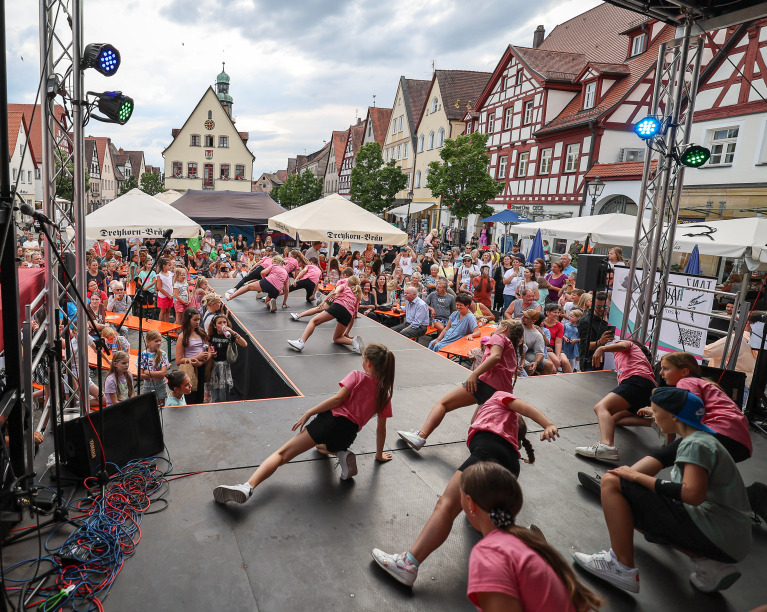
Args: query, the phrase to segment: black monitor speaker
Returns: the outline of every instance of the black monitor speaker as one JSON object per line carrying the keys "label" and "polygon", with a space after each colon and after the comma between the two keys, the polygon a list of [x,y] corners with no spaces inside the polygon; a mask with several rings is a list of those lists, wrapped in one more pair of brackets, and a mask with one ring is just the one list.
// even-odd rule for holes
{"label": "black monitor speaker", "polygon": [[592,292],[604,288],[605,282],[605,274],[609,269],[609,261],[606,255],[584,254],[579,254],[577,262],[576,288],[581,289],[587,292]]}

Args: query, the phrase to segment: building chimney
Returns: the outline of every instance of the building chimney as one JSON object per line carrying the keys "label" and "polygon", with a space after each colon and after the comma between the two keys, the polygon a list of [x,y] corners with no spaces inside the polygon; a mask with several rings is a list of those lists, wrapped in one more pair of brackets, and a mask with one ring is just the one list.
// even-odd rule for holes
{"label": "building chimney", "polygon": [[534,32],[533,41],[533,48],[538,48],[542,43],[544,39],[545,35],[545,29],[543,25],[539,25]]}

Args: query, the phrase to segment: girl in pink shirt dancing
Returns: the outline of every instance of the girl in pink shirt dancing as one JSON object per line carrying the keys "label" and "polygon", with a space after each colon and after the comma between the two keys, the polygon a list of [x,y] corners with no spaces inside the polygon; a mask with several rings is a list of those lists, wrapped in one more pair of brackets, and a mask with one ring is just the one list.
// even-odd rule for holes
{"label": "girl in pink shirt dancing", "polygon": [[[386,419],[392,416],[391,402],[395,370],[395,356],[385,345],[371,344],[364,350],[362,362],[364,372],[352,371],[339,383],[340,389],[334,396],[322,402],[302,415],[291,429],[300,432],[264,461],[246,483],[234,485],[220,485],[214,489],[214,499],[219,503],[233,502],[244,503],[252,494],[253,490],[276,471],[281,466],[314,447],[324,454],[335,453],[341,468],[341,479],[346,480],[357,474],[356,456],[349,448],[364,425],[376,415],[378,419],[376,441],[376,461],[387,462],[392,459],[391,454],[383,451],[386,435]],[[306,425],[308,420],[315,415],[314,419]]]}
{"label": "girl in pink shirt dancing", "polygon": [[262,278],[259,280],[250,282],[230,294],[227,292],[226,296],[229,301],[249,291],[263,292],[267,294],[266,301],[267,308],[273,312],[277,310],[277,299],[285,284],[288,278],[288,272],[285,270],[283,257],[276,255],[271,258],[271,264],[261,272]]}

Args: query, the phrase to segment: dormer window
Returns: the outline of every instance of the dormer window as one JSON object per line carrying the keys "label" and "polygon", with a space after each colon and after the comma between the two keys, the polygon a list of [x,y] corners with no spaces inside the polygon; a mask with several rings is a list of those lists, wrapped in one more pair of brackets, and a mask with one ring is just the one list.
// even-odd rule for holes
{"label": "dormer window", "polygon": [[597,81],[593,81],[586,84],[584,88],[583,107],[584,110],[593,108],[595,106],[596,98],[596,91]]}
{"label": "dormer window", "polygon": [[647,40],[647,36],[645,32],[638,34],[631,39],[631,52],[629,57],[633,57],[639,55],[645,51],[646,44]]}

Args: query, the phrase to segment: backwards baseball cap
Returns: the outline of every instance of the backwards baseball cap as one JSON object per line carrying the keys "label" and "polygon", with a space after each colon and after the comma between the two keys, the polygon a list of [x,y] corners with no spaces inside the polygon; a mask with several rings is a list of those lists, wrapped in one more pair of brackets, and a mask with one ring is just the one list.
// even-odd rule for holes
{"label": "backwards baseball cap", "polygon": [[715,434],[716,432],[702,423],[701,420],[705,415],[705,407],[703,401],[696,395],[687,390],[674,387],[659,387],[653,392],[651,398],[652,403],[672,414],[685,423],[697,429],[708,433]]}

